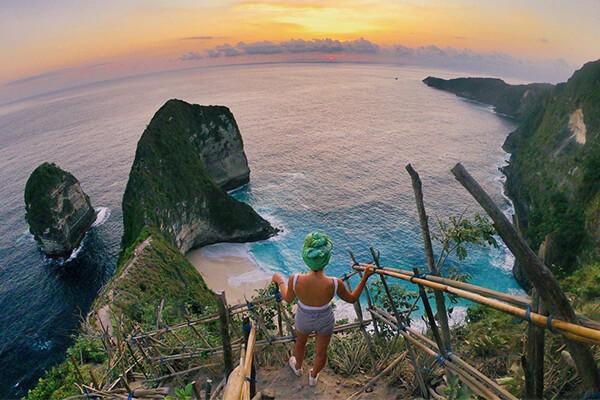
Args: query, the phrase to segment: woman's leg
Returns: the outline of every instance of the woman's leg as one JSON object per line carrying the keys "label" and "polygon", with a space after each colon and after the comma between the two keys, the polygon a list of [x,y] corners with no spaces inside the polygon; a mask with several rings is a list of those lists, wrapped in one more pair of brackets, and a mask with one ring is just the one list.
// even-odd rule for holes
{"label": "woman's leg", "polygon": [[296,338],[294,350],[294,356],[296,359],[296,369],[300,369],[303,363],[305,355],[305,349],[306,345],[309,335],[296,330]]}
{"label": "woman's leg", "polygon": [[324,335],[322,334],[316,334],[316,352],[314,364],[313,369],[313,377],[316,377],[319,372],[323,369],[326,363],[327,359],[327,349],[331,338],[331,334]]}

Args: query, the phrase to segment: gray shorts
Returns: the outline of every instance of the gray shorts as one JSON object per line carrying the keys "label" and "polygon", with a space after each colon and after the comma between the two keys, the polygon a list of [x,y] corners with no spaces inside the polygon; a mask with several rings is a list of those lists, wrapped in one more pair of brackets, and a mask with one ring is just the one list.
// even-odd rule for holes
{"label": "gray shorts", "polygon": [[323,310],[307,310],[298,305],[295,317],[295,324],[296,330],[304,334],[309,334],[313,332],[322,335],[332,335],[335,323],[335,319],[331,305]]}

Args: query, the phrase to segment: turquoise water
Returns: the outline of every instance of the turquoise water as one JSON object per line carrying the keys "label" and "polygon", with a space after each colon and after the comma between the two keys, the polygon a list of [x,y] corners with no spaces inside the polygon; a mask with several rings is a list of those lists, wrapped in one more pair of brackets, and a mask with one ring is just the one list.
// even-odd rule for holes
{"label": "turquoise water", "polygon": [[[428,211],[432,218],[480,210],[448,171],[456,162],[461,161],[506,211],[511,207],[502,194],[502,177],[498,169],[507,157],[500,146],[514,125],[484,107],[424,86],[420,80],[430,74],[449,78],[449,73],[400,66],[333,64],[290,64],[207,68],[158,74],[96,84],[0,106],[0,221],[0,370],[0,398],[20,396],[49,367],[61,361],[82,316],[86,313],[98,290],[113,274],[122,234],[121,201],[138,139],[155,111],[169,98],[180,98],[193,103],[229,105],[239,124],[252,172],[251,183],[233,194],[246,202],[284,231],[274,239],[249,245],[249,249],[264,270],[287,273],[305,270],[298,252],[306,232],[316,229],[328,232],[336,243],[329,274],[341,275],[349,270],[348,249],[367,262],[370,244],[380,249],[384,264],[408,268],[425,265],[411,184],[403,166],[410,161],[421,174]],[[96,207],[106,207],[108,219],[91,230],[76,258],[63,265],[50,261],[40,253],[28,232],[24,217],[23,190],[30,172],[42,161],[56,162],[77,177]],[[504,248],[496,249],[474,249],[466,262],[449,261],[472,275],[472,282],[503,291],[518,289],[510,273],[511,259]]]}

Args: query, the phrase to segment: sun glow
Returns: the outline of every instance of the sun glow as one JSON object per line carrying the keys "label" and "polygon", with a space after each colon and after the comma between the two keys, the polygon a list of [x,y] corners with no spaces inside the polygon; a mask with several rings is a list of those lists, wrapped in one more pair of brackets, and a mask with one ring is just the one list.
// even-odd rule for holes
{"label": "sun glow", "polygon": [[539,0],[523,3],[515,0],[486,2],[425,0],[419,2],[360,0],[218,0],[192,1],[132,0],[100,5],[86,1],[73,8],[68,0],[28,7],[16,0],[5,0],[0,18],[0,49],[6,62],[0,63],[0,82],[78,65],[114,62],[124,59],[146,65],[161,65],[178,60],[183,53],[200,52],[223,43],[322,39],[353,40],[363,37],[380,45],[429,46],[448,47],[539,58],[562,58],[574,63],[596,58],[600,53],[600,30],[597,18],[600,13],[600,3],[591,0],[579,2],[575,5],[566,5]]}

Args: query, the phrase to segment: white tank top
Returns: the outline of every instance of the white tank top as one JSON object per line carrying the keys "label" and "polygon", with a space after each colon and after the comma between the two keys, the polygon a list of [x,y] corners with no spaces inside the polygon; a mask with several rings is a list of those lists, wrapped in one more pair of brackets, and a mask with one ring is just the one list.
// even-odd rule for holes
{"label": "white tank top", "polygon": [[[299,298],[298,299],[298,303],[303,309],[308,310],[323,310],[327,309],[330,305],[329,301],[327,304],[320,306],[312,306],[306,305],[301,302]],[[337,293],[338,286],[338,282],[337,278],[333,277],[331,277],[332,280],[334,284],[334,293],[330,301],[334,298]],[[299,275],[298,274],[294,274],[293,279],[293,288],[295,294],[296,292],[296,288],[297,280]]]}

